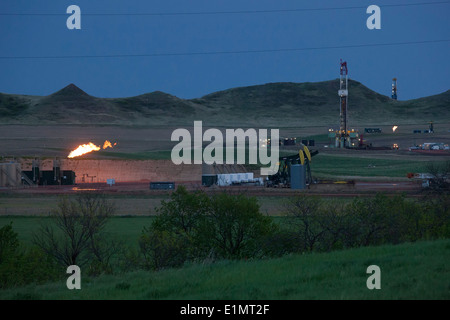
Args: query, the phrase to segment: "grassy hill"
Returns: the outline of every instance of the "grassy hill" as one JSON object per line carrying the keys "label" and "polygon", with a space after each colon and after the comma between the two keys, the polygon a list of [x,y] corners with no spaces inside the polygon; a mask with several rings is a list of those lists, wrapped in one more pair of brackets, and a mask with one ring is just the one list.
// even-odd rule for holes
{"label": "grassy hill", "polygon": [[[64,279],[58,282],[36,286],[31,285],[19,288],[0,290],[0,299],[176,299],[191,300],[214,299],[236,300],[241,299],[255,300],[331,299],[450,299],[450,268],[448,264],[450,256],[450,240],[443,240],[374,247],[368,247],[335,252],[288,256],[276,259],[251,261],[224,261],[213,264],[193,264],[180,269],[169,269],[157,272],[140,271],[118,275],[101,276],[97,278],[82,277],[80,290],[68,290]],[[368,290],[365,282],[369,276],[366,272],[367,267],[374,264],[381,268],[381,290]]]}
{"label": "grassy hill", "polygon": [[[312,83],[274,83],[245,87],[235,88],[209,94],[200,98],[185,100],[159,91],[128,98],[100,98],[89,95],[75,85],[71,84],[57,92],[48,96],[31,96],[7,94],[0,93],[0,123],[17,124],[79,124],[158,125],[192,125],[193,120],[203,120],[206,126],[275,127],[335,125],[339,112],[339,101],[337,93],[340,81],[336,80]],[[376,93],[357,81],[349,80],[349,109],[350,123],[361,125],[368,123],[382,125],[396,119],[396,123],[401,124],[422,122],[426,119],[432,119],[436,122],[450,118],[450,90],[434,96],[405,101],[393,101],[389,97]]]}

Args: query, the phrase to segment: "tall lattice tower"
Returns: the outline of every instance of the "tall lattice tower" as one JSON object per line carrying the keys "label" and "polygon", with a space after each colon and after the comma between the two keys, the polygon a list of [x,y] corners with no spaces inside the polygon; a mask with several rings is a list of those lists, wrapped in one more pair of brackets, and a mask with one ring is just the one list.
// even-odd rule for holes
{"label": "tall lattice tower", "polygon": [[393,78],[392,81],[392,91],[391,98],[395,100],[397,100],[397,78]]}
{"label": "tall lattice tower", "polygon": [[349,146],[350,142],[349,132],[348,127],[348,74],[347,63],[341,59],[340,62],[340,88],[338,92],[340,99],[340,128],[338,133],[336,136],[336,147],[344,148]]}

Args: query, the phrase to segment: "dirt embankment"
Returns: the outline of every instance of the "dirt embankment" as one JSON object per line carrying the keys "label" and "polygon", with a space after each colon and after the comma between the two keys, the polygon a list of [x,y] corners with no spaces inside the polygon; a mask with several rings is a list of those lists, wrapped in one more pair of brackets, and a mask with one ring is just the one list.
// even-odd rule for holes
{"label": "dirt embankment", "polygon": [[[115,179],[116,182],[164,181],[172,181],[176,182],[189,181],[201,181],[201,174],[202,170],[201,165],[187,164],[176,165],[170,160],[85,160],[63,159],[59,161],[61,170],[71,170],[76,173],[76,183],[106,183],[107,179]],[[40,170],[53,170],[53,160],[47,159],[40,162]],[[32,159],[21,160],[22,171],[32,171]]]}

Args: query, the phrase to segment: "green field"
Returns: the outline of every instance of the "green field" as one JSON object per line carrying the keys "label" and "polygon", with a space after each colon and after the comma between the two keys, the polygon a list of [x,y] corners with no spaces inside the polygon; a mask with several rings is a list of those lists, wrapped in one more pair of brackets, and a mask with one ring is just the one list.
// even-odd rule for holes
{"label": "green field", "polygon": [[[33,285],[0,291],[0,299],[191,299],[195,300],[208,299],[281,299],[285,300],[298,299],[450,299],[450,268],[448,264],[450,257],[450,240],[433,241],[353,249],[328,253],[317,253],[301,255],[292,255],[276,259],[248,261],[223,261],[212,264],[190,264],[181,269],[169,269],[157,272],[142,271],[112,276],[102,276],[95,278],[82,277],[81,290],[67,290],[65,280],[43,285]],[[368,290],[365,282],[369,276],[366,272],[367,266],[375,264],[381,268],[381,290]]]}
{"label": "green field", "polygon": [[[426,172],[426,167],[429,163],[425,161],[397,160],[371,158],[339,156],[327,155],[319,154],[312,159],[311,167],[312,173],[314,177],[330,177],[345,176],[376,177],[401,177],[406,178],[408,172]],[[435,164],[443,163],[436,160]]]}
{"label": "green field", "polygon": [[[55,195],[39,195],[27,196],[15,194],[4,194],[0,196],[0,227],[5,217],[12,216],[46,216],[51,211],[56,208],[59,196]],[[116,207],[115,215],[120,216],[146,216],[155,214],[155,207],[159,206],[161,200],[166,200],[170,197],[166,195],[106,195],[107,199],[111,201]],[[282,215],[284,210],[283,205],[286,201],[286,197],[272,196],[266,196],[262,197],[257,197],[262,213],[270,215]],[[70,199],[76,195],[69,195]],[[342,201],[347,201],[347,199],[342,199]]]}
{"label": "green field", "polygon": [[[422,161],[403,159],[371,158],[324,154],[319,154],[312,158],[311,168],[313,176],[317,178],[332,178],[353,176],[366,177],[383,177],[406,178],[407,173],[412,172],[426,172],[428,161]],[[152,151],[136,153],[103,152],[99,151],[98,155],[108,157],[115,158],[139,160],[144,160],[148,159],[155,160],[170,160],[171,150],[161,150],[157,151]],[[280,156],[289,156],[297,153],[297,151],[291,150],[282,150],[278,151]],[[247,169],[252,170],[256,170],[260,168],[261,164],[247,164]],[[246,163],[248,163],[249,157],[249,152],[246,148]],[[434,163],[439,164],[445,162],[433,160]],[[225,147],[223,152],[224,158],[227,151]],[[235,153],[235,161],[236,159],[236,151]]]}
{"label": "green field", "polygon": [[[105,228],[106,234],[112,238],[120,240],[129,247],[137,247],[138,243],[138,239],[144,227],[149,227],[154,219],[154,216],[144,216],[140,217],[134,216],[115,216],[110,218]],[[0,216],[0,228],[12,222],[13,230],[18,233],[18,240],[27,245],[31,245],[33,234],[37,232],[42,224],[46,224],[52,221],[51,218],[45,217],[13,216]],[[281,223],[285,220],[284,217],[274,217],[274,221]]]}
{"label": "green field", "polygon": [[[104,231],[110,236],[123,241],[127,246],[137,246],[139,236],[144,226],[149,226],[154,217],[150,216],[142,217],[112,217],[108,222]],[[23,242],[26,245],[30,245],[32,240],[33,233],[37,232],[42,224],[46,224],[52,220],[46,217],[11,217],[4,217],[0,217],[0,228],[12,222],[12,227],[18,234],[19,241]]]}
{"label": "green field", "polygon": [[152,151],[145,151],[133,153],[127,153],[112,151],[100,151],[96,154],[101,157],[117,159],[134,160],[171,160],[171,150],[154,150]]}

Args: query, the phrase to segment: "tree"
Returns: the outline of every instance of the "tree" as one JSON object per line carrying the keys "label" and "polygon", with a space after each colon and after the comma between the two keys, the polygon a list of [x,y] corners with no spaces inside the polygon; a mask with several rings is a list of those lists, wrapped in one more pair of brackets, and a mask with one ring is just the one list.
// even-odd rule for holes
{"label": "tree", "polygon": [[145,228],[140,238],[140,247],[146,265],[158,269],[165,267],[178,266],[186,260],[196,260],[208,258],[228,258],[255,257],[261,250],[262,239],[276,229],[270,217],[261,214],[256,198],[249,198],[242,195],[237,196],[221,193],[208,197],[203,191],[189,192],[183,187],[179,187],[172,195],[170,201],[163,201],[161,207],[156,210],[161,214],[156,217],[150,228]]}
{"label": "tree", "polygon": [[449,160],[439,165],[433,162],[429,162],[426,168],[431,177],[429,180],[429,189],[432,193],[441,194],[446,193],[447,195],[450,191],[450,160]]}
{"label": "tree", "polygon": [[351,225],[351,224],[345,211],[345,205],[341,202],[336,201],[325,204],[319,211],[317,215],[318,223],[324,231],[321,236],[320,250],[329,251],[346,247],[344,235],[348,233],[348,229]]}
{"label": "tree", "polygon": [[18,234],[12,229],[12,222],[10,224],[0,228],[0,288],[5,288],[33,283],[42,283],[49,280],[58,278],[58,276],[62,274],[50,257],[38,248],[24,248],[18,240]]}
{"label": "tree", "polygon": [[171,194],[171,201],[161,201],[161,207],[156,209],[157,213],[159,214],[152,224],[155,229],[169,231],[177,233],[182,233],[190,237],[197,229],[201,219],[205,216],[209,209],[210,203],[208,196],[203,192],[199,191],[193,192],[188,192],[184,186],[179,186],[176,191]]}
{"label": "tree", "polygon": [[159,270],[164,268],[177,267],[181,266],[187,258],[187,249],[188,244],[180,234],[175,234],[168,231],[144,228],[143,232],[139,240],[141,252],[144,258],[144,268],[147,269]]}
{"label": "tree", "polygon": [[313,251],[315,247],[323,237],[325,233],[325,230],[322,226],[320,220],[320,210],[321,202],[319,198],[305,195],[301,195],[289,201],[286,207],[288,216],[290,219],[291,226],[298,234],[297,238],[303,251]]}
{"label": "tree", "polygon": [[384,235],[387,231],[389,227],[389,219],[392,215],[389,198],[382,194],[378,194],[373,198],[356,198],[348,207],[349,222],[351,226],[347,235],[347,240],[354,246],[365,246],[382,244],[385,240]]}
{"label": "tree", "polygon": [[203,246],[208,247],[217,255],[224,258],[231,258],[252,257],[257,254],[261,240],[275,230],[275,226],[272,219],[260,213],[258,204],[256,198],[242,195],[235,196],[223,193],[212,196],[211,201],[211,208],[209,213],[205,220],[203,220],[198,234],[201,238],[200,242]]}
{"label": "tree", "polygon": [[14,232],[12,228],[12,223],[11,223],[7,225],[6,225],[1,228],[0,229],[0,264],[5,261],[9,259],[15,254],[17,249],[19,245],[18,237],[17,233]]}
{"label": "tree", "polygon": [[110,254],[105,255],[101,254],[110,250],[104,250],[102,246],[104,240],[101,236],[103,230],[109,218],[114,212],[114,207],[101,195],[90,193],[83,193],[78,195],[72,200],[65,196],[61,198],[58,204],[58,208],[50,214],[53,224],[42,226],[39,232],[33,236],[33,242],[45,252],[55,258],[57,262],[64,266],[75,265],[82,266],[96,259],[102,263]]}

